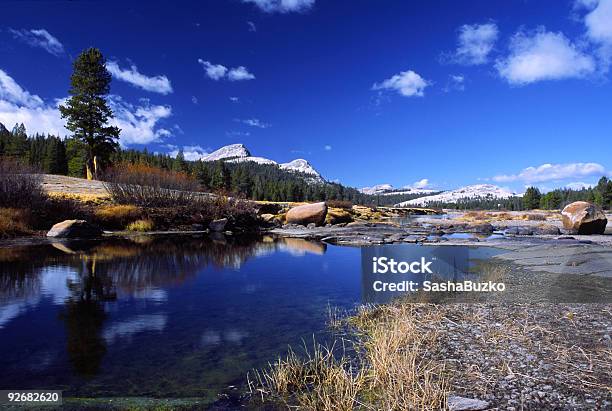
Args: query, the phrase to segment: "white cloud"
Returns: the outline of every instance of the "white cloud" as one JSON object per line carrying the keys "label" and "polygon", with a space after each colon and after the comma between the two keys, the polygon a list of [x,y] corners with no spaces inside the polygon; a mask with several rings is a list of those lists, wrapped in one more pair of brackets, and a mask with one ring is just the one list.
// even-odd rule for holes
{"label": "white cloud", "polygon": [[425,189],[429,187],[429,180],[426,178],[425,178],[413,183],[411,187],[417,189]]}
{"label": "white cloud", "polygon": [[194,104],[198,104],[198,100],[196,96],[192,96],[191,99],[192,103]]}
{"label": "white cloud", "polygon": [[253,21],[247,21],[247,24],[249,28],[250,33],[251,32],[256,32],[257,30],[257,28]]}
{"label": "white cloud", "polygon": [[534,33],[517,32],[512,38],[510,44],[510,53],[508,57],[496,62],[496,67],[500,75],[511,84],[523,85],[543,80],[556,80],[568,78],[582,78],[594,72],[596,67],[594,59],[590,56],[584,53],[567,39],[562,33],[547,32],[544,28],[540,28]]}
{"label": "white cloud", "polygon": [[255,76],[249,72],[247,68],[243,66],[240,66],[233,68],[228,69],[226,66],[219,64],[213,64],[208,61],[205,61],[199,58],[198,61],[204,68],[207,76],[212,79],[216,81],[221,79],[226,78],[230,81],[239,81],[250,80],[255,79]]}
{"label": "white cloud", "polygon": [[[192,146],[183,146],[183,154],[185,159],[189,161],[195,161],[199,160],[209,154],[207,150],[198,145]],[[172,150],[169,153],[170,156],[174,158],[178,155],[179,149],[175,146],[171,146]]]}
{"label": "white cloud", "polygon": [[587,34],[592,40],[603,43],[612,43],[612,0],[594,0],[584,1],[581,2],[591,11],[585,16],[584,21],[587,28]]}
{"label": "white cloud", "polygon": [[528,167],[524,169],[517,174],[509,175],[498,175],[493,177],[492,180],[498,182],[510,182],[519,181],[527,183],[535,183],[560,180],[581,178],[591,176],[601,176],[606,174],[606,170],[601,164],[595,163],[567,163],[565,164],[544,164],[537,167]]}
{"label": "white cloud", "polygon": [[381,83],[375,83],[372,87],[373,90],[394,90],[406,97],[415,96],[424,97],[424,89],[431,84],[420,76],[420,75],[411,70],[408,70],[395,75],[390,78],[385,80]]}
{"label": "white cloud", "polygon": [[121,129],[120,144],[123,146],[135,144],[147,144],[153,142],[160,141],[164,138],[171,136],[172,132],[158,126],[159,121],[165,119],[172,115],[172,110],[170,106],[156,105],[151,105],[149,101],[145,99],[141,99],[139,105],[133,105],[126,102],[119,96],[111,96],[109,99],[109,104],[114,114],[114,118],[109,122]]}
{"label": "white cloud", "polygon": [[34,47],[39,47],[56,56],[60,56],[65,52],[64,47],[60,41],[46,30],[44,29],[32,29],[28,30],[24,29],[19,30],[9,29],[9,30],[15,38],[20,40]]}
{"label": "white cloud", "polygon": [[498,29],[496,24],[492,23],[484,24],[464,25],[459,28],[458,45],[453,60],[459,64],[472,65],[478,65],[487,63],[489,55],[493,48],[498,37]]}
{"label": "white cloud", "polygon": [[[51,103],[46,103],[38,96],[30,93],[17,84],[7,73],[0,69],[0,122],[9,128],[16,123],[23,123],[29,133],[53,134],[63,136],[72,134],[65,127],[65,120],[61,118],[58,106],[65,102],[66,98],[56,99]],[[108,98],[109,105],[113,111],[115,117],[108,122],[121,128],[120,142],[122,146],[133,144],[144,144],[160,140],[173,134],[170,130],[160,127],[158,122],[171,116],[172,111],[170,106],[152,105],[145,99],[140,100],[140,105],[133,105],[126,102],[119,96],[113,95]]]}
{"label": "white cloud", "polygon": [[465,76],[461,74],[457,74],[459,75],[449,75],[447,83],[443,90],[444,92],[457,91],[464,91],[465,89]]}
{"label": "white cloud", "polygon": [[305,11],[311,8],[314,4],[316,0],[243,0],[243,2],[248,3],[253,3],[263,11],[269,13],[280,12],[278,13],[301,12]]}
{"label": "white cloud", "polygon": [[584,16],[584,21],[587,31],[587,37],[598,46],[597,54],[600,61],[600,68],[603,73],[607,72],[612,61],[612,0],[578,0],[578,5],[585,7],[589,12]]}
{"label": "white cloud", "polygon": [[229,100],[236,103],[237,101],[238,103],[239,99],[238,97],[231,96],[233,97],[229,97]]}
{"label": "white cloud", "polygon": [[251,73],[243,66],[238,66],[240,67],[230,69],[227,76],[230,81],[237,81],[250,80],[255,79],[255,76]]}
{"label": "white cloud", "polygon": [[325,151],[330,151],[332,150],[332,146],[330,145],[325,145],[324,148]]}
{"label": "white cloud", "polygon": [[218,64],[213,64],[208,61],[205,61],[201,59],[198,59],[198,62],[203,66],[208,77],[214,80],[219,80],[225,77],[228,70],[225,66]]}
{"label": "white cloud", "polygon": [[141,74],[136,66],[132,64],[129,69],[121,69],[116,61],[111,61],[107,62],[106,66],[111,75],[119,80],[126,82],[144,90],[165,95],[173,92],[171,84],[168,78],[164,75],[159,75],[151,77]]}
{"label": "white cloud", "polygon": [[263,129],[268,128],[272,125],[261,122],[259,119],[254,118],[250,118],[252,119],[236,119],[233,121],[239,122],[252,127],[262,128]]}

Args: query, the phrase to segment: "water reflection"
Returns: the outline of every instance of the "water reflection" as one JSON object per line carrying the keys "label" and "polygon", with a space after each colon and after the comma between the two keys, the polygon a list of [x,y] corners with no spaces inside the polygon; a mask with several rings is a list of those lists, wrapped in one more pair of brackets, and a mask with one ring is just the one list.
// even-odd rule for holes
{"label": "water reflection", "polygon": [[[323,311],[327,304],[319,299],[347,295],[346,288],[332,283],[321,286],[316,277],[308,278],[304,272],[316,272],[327,249],[325,245],[299,239],[210,237],[141,237],[96,241],[77,241],[0,249],[0,351],[13,353],[0,359],[4,377],[0,376],[0,386],[11,384],[11,388],[62,387],[70,394],[87,396],[108,395],[156,395],[167,396],[216,395],[219,387],[245,375],[248,368],[239,363],[257,365],[264,359],[268,361],[284,349],[294,337],[302,338],[323,327]],[[349,304],[358,301],[358,290],[357,286],[342,300]],[[297,290],[308,290],[298,295],[293,290],[293,273],[303,283]],[[245,270],[245,264],[252,259],[264,260],[275,259]],[[128,389],[120,383],[125,377],[138,382]],[[303,266],[294,264],[296,259],[308,259]],[[158,373],[162,371],[167,373],[161,380]],[[201,277],[204,272],[217,275]],[[272,300],[261,300],[264,295]]]}

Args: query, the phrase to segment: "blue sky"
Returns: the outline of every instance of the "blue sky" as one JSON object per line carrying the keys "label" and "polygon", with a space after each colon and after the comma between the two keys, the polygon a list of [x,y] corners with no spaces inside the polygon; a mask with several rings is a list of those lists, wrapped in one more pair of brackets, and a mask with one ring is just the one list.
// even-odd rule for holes
{"label": "blue sky", "polygon": [[359,187],[382,183],[448,188],[488,181],[520,192],[529,184],[547,189],[574,183],[594,183],[612,167],[612,89],[609,66],[612,59],[612,0],[546,1],[449,1],[213,0],[188,2],[2,1],[0,11],[6,18],[0,28],[0,121],[10,128],[17,121],[25,123],[29,131],[65,132],[56,105],[66,97],[72,60],[84,47],[97,46],[106,55],[113,78],[111,102],[121,129],[123,146],[169,153],[182,146],[190,159],[230,143],[243,143],[256,155],[284,162],[300,157],[309,160],[326,178]]}

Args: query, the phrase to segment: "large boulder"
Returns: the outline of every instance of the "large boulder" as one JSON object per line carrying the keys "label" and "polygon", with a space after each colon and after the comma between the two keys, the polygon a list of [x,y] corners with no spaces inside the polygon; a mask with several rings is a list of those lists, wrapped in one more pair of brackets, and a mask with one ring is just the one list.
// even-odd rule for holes
{"label": "large boulder", "polygon": [[92,238],[100,236],[102,234],[102,230],[98,227],[83,220],[66,220],[56,224],[47,232],[47,237],[60,238]]}
{"label": "large boulder", "polygon": [[306,225],[313,223],[316,225],[322,225],[325,221],[327,210],[325,202],[316,203],[303,205],[291,208],[287,213],[286,220],[288,224],[293,224]]}
{"label": "large boulder", "polygon": [[563,225],[566,230],[573,234],[603,234],[607,224],[607,218],[601,208],[591,203],[583,201],[577,201],[566,206],[561,212]]}

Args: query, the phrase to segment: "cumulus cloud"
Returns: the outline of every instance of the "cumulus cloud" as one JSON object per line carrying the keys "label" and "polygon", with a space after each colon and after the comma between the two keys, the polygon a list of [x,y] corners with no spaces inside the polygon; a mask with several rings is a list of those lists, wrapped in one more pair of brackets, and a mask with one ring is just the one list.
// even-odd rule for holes
{"label": "cumulus cloud", "polygon": [[332,146],[330,145],[325,145],[324,148],[325,151],[330,151],[332,150]]}
{"label": "cumulus cloud", "polygon": [[123,69],[119,67],[118,63],[114,61],[107,62],[106,66],[111,75],[117,79],[128,83],[144,90],[165,95],[173,92],[171,84],[168,78],[164,75],[159,75],[150,77],[140,73],[135,65],[131,65],[130,68]]}
{"label": "cumulus cloud", "polygon": [[[45,102],[42,98],[27,91],[14,81],[7,73],[0,69],[0,122],[9,127],[16,123],[23,123],[29,133],[53,134],[63,136],[71,134],[65,127],[65,120],[61,118],[58,106],[65,102],[66,98],[56,99],[51,103]],[[160,127],[160,121],[171,116],[172,112],[170,106],[151,105],[148,100],[141,100],[137,106],[124,102],[120,96],[110,96],[108,100],[115,117],[109,122],[121,129],[120,144],[124,146],[132,144],[144,144],[160,140],[173,134],[170,130]]]}
{"label": "cumulus cloud", "polygon": [[425,189],[429,187],[430,185],[429,180],[426,178],[425,178],[413,183],[411,187],[417,189]]}
{"label": "cumulus cloud", "polygon": [[492,180],[498,182],[512,182],[519,181],[527,183],[537,183],[542,182],[581,178],[591,176],[595,177],[605,175],[606,171],[603,165],[596,163],[567,163],[565,164],[544,164],[537,167],[528,167],[524,169],[517,174],[507,175],[498,175],[493,177]]}
{"label": "cumulus cloud", "polygon": [[256,32],[257,30],[257,28],[255,24],[251,21],[247,21],[247,24],[250,32]]}
{"label": "cumulus cloud", "polygon": [[226,66],[219,64],[213,64],[209,61],[205,61],[202,59],[198,59],[198,63],[200,63],[204,68],[206,75],[210,78],[216,81],[226,78],[230,81],[239,81],[250,80],[255,79],[255,76],[249,72],[247,68],[243,66],[239,66],[234,68],[227,68]]}
{"label": "cumulus cloud", "polygon": [[230,96],[232,97],[229,97],[229,100],[235,103],[239,102],[239,98],[234,96]]}
{"label": "cumulus cloud", "polygon": [[263,11],[269,13],[273,13],[278,12],[278,13],[301,12],[307,11],[309,9],[315,4],[315,0],[243,0],[244,3],[253,3]]}
{"label": "cumulus cloud", "polygon": [[[207,150],[198,145],[192,146],[183,146],[183,154],[185,159],[189,161],[196,161],[201,159],[209,154]],[[174,146],[169,146],[173,149],[169,153],[170,156],[174,158],[178,155],[179,151],[178,147]]]}
{"label": "cumulus cloud", "polygon": [[173,114],[170,106],[160,105],[151,105],[148,99],[141,99],[138,105],[134,105],[126,102],[119,96],[111,96],[109,99],[109,104],[114,114],[114,118],[109,122],[121,129],[120,144],[123,146],[137,144],[146,144],[160,141],[164,138],[171,136],[172,132],[159,126],[160,121],[169,117]]}
{"label": "cumulus cloud", "polygon": [[420,97],[424,96],[424,89],[431,84],[422,78],[419,74],[411,70],[408,70],[395,75],[390,78],[385,80],[381,83],[375,83],[372,87],[373,90],[393,90],[406,97],[416,96]]}
{"label": "cumulus cloud", "polygon": [[496,24],[492,23],[480,24],[464,25],[459,28],[458,45],[454,55],[453,61],[460,64],[469,65],[478,65],[487,63],[489,54],[493,49],[498,36],[498,29]]}
{"label": "cumulus cloud", "polygon": [[28,30],[24,29],[19,30],[13,29],[9,29],[9,31],[13,36],[15,38],[33,47],[41,48],[53,55],[59,56],[65,53],[64,47],[60,41],[46,30],[44,29],[32,29]]}
{"label": "cumulus cloud", "polygon": [[191,99],[192,103],[194,104],[198,104],[198,100],[196,96],[192,96]]}
{"label": "cumulus cloud", "polygon": [[594,43],[598,48],[597,52],[600,62],[600,71],[607,72],[612,61],[612,0],[579,0],[577,5],[585,8],[589,11],[584,17],[584,22],[588,39]]}
{"label": "cumulus cloud", "polygon": [[594,59],[582,51],[561,33],[547,32],[544,28],[540,28],[533,33],[519,32],[512,37],[510,44],[510,53],[505,59],[501,59],[496,62],[496,67],[501,77],[511,84],[522,85],[544,80],[556,80],[570,78],[583,78],[594,72],[596,68]]}
{"label": "cumulus cloud", "polygon": [[256,118],[251,118],[249,119],[236,119],[233,121],[239,122],[252,127],[262,128],[263,129],[268,128],[272,125],[263,122]]}

